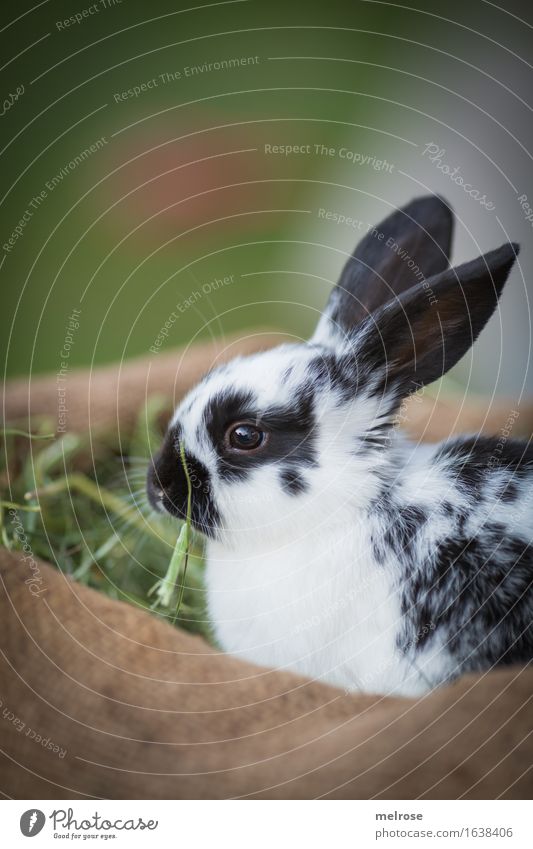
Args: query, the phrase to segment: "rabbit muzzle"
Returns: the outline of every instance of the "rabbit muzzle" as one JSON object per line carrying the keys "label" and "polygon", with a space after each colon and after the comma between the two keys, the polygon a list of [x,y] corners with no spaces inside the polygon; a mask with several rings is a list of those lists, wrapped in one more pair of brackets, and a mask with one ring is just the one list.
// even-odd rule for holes
{"label": "rabbit muzzle", "polygon": [[[187,519],[188,482],[181,460],[179,450],[171,436],[168,434],[160,450],[153,458],[147,473],[147,493],[149,501],[153,508],[159,512],[166,512],[178,519],[183,520]],[[219,518],[213,495],[209,471],[201,462],[186,452],[186,462],[191,488],[191,523],[196,530],[209,537],[216,538]]]}

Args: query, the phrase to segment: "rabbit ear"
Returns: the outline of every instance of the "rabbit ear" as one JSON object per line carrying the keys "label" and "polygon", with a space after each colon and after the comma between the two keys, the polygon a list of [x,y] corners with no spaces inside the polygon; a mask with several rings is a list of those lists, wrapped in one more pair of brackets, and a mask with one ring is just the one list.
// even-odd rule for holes
{"label": "rabbit ear", "polygon": [[390,387],[403,397],[419,387],[439,378],[455,365],[471,346],[497,306],[501,292],[519,250],[519,245],[508,243],[498,249],[453,269],[449,269],[412,288],[371,315],[355,338],[356,357],[362,372],[372,378],[379,374],[375,391],[380,394]]}
{"label": "rabbit ear", "polygon": [[333,290],[321,320],[311,341],[325,343],[342,337],[351,331],[371,313],[418,282],[447,268],[449,261],[453,224],[453,214],[445,202],[437,196],[427,196],[414,200],[403,208],[396,211],[369,232],[359,244],[345,266],[338,282]]}

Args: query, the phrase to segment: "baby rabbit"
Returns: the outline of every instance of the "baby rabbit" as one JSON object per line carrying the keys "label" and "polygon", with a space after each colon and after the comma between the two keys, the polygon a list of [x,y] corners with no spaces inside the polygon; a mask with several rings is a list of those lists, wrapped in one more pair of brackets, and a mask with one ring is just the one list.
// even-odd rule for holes
{"label": "baby rabbit", "polygon": [[235,361],[211,371],[176,409],[163,444],[148,471],[148,493],[152,505],[183,519],[188,491],[180,459],[180,440],[184,442],[192,489],[192,521],[207,538],[207,603],[216,639],[224,650],[266,666],[288,668],[350,690],[417,695],[470,670],[487,670],[498,664],[527,663],[533,658],[533,450],[529,444],[475,436],[456,438],[434,446],[410,444],[397,428],[399,408],[408,395],[442,376],[467,352],[495,309],[519,247],[510,243],[453,269],[448,263],[454,218],[444,200],[431,196],[415,200],[368,233],[349,259],[309,343],[289,344]]}

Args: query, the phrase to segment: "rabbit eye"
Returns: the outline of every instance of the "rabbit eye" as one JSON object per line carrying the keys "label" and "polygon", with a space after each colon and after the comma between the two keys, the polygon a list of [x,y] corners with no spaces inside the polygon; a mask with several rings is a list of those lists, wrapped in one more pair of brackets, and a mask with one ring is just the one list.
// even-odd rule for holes
{"label": "rabbit eye", "polygon": [[226,441],[230,448],[240,451],[251,451],[260,448],[265,442],[268,434],[259,427],[250,423],[242,422],[233,425],[226,431]]}

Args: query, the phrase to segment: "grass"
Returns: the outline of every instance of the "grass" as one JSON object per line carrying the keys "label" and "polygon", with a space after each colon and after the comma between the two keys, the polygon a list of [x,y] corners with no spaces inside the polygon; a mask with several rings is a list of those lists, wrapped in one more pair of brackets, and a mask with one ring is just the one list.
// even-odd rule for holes
{"label": "grass", "polygon": [[175,618],[179,616],[185,590],[185,584],[190,552],[191,523],[192,486],[185,455],[185,446],[183,441],[180,441],[180,459],[187,483],[187,500],[186,519],[182,524],[167,571],[164,577],[158,580],[150,590],[148,596],[155,592],[156,600],[152,607],[160,606],[164,608],[170,608],[176,587],[178,587],[178,595],[176,606]]}
{"label": "grass", "polygon": [[[6,428],[1,435],[3,445],[0,473],[0,529],[3,545],[14,551],[29,543],[34,555],[53,564],[68,576],[113,598],[129,602],[190,631],[209,636],[205,602],[204,565],[201,547],[192,533],[190,523],[191,489],[182,446],[181,458],[189,486],[188,519],[180,528],[175,520],[155,513],[148,504],[145,492],[145,478],[148,461],[163,436],[158,423],[161,412],[169,406],[163,398],[151,398],[140,414],[135,428],[127,443],[119,448],[102,438],[99,442],[98,455],[93,457],[90,436],[67,434],[57,439],[50,436],[50,422],[40,420],[31,437],[16,427]],[[25,539],[21,539],[19,521],[23,528]]]}

